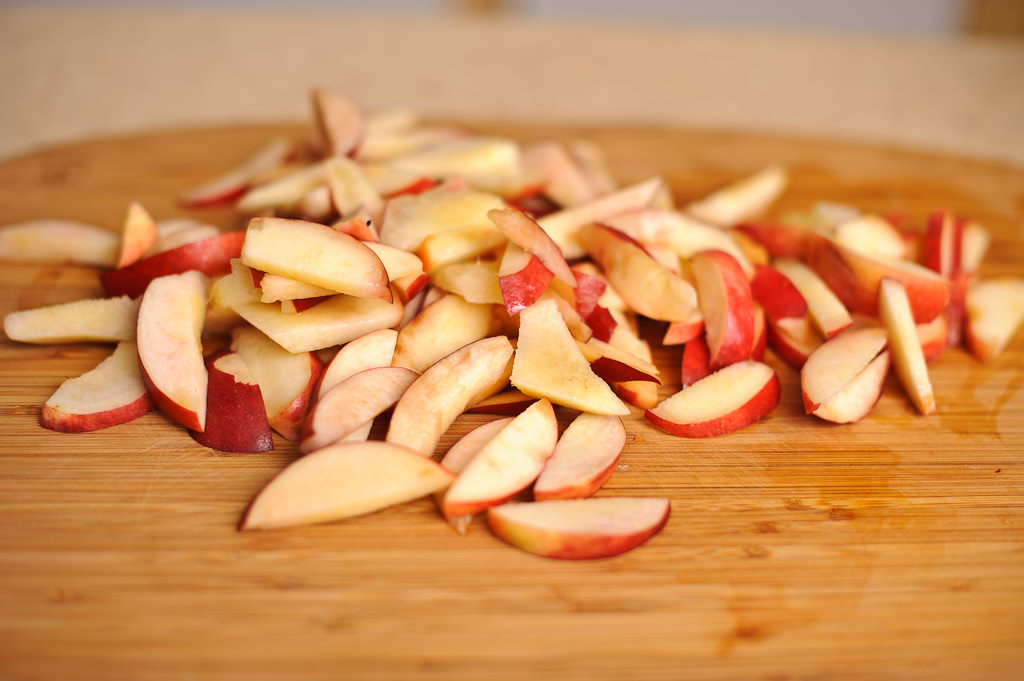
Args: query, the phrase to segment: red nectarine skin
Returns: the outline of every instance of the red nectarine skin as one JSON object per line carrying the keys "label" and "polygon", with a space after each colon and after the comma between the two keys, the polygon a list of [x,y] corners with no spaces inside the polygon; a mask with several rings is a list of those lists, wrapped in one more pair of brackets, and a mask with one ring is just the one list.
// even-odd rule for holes
{"label": "red nectarine skin", "polygon": [[670,434],[686,437],[710,437],[724,434],[738,430],[750,425],[764,417],[779,403],[781,392],[781,385],[776,373],[745,405],[723,416],[704,422],[688,424],[682,424],[669,421],[647,410],[644,415],[654,426]]}
{"label": "red nectarine skin", "polygon": [[142,294],[152,280],[158,277],[195,270],[211,277],[231,272],[230,261],[240,256],[245,233],[237,230],[191,243],[141,259],[124,268],[104,272],[100,277],[106,296],[111,297],[125,295],[136,297]]}
{"label": "red nectarine skin", "polygon": [[718,304],[724,312],[724,325],[717,328],[708,327],[711,316],[704,306],[709,302],[704,299],[705,292],[700,290],[701,279],[698,275],[698,291],[702,305],[702,311],[705,321],[705,336],[709,351],[709,366],[712,371],[751,358],[754,342],[754,325],[753,298],[749,281],[737,260],[723,251],[705,251],[694,256],[693,261],[696,267],[700,260],[709,260],[713,262],[721,282],[721,289],[712,289],[724,293],[724,298],[711,304]]}
{"label": "red nectarine skin", "polygon": [[536,302],[547,288],[553,278],[553,274],[546,268],[536,256],[531,256],[526,266],[522,269],[511,274],[499,277],[499,284],[507,311],[510,315],[514,315]]}
{"label": "red nectarine skin", "polygon": [[681,369],[681,387],[686,387],[712,373],[709,364],[709,351],[704,336],[698,336],[687,343],[684,347]]}
{"label": "red nectarine skin", "polygon": [[783,274],[769,265],[756,264],[754,276],[750,283],[753,297],[763,308],[766,316],[770,319],[777,319],[793,317],[804,317],[809,311],[805,300],[792,282]]}
{"label": "red nectarine skin", "polygon": [[259,387],[256,383],[246,383],[237,381],[235,376],[217,368],[214,363],[229,352],[219,352],[206,359],[208,377],[206,425],[203,432],[189,431],[192,437],[201,444],[217,451],[241,453],[253,453],[273,450],[274,446],[271,432]]}
{"label": "red nectarine skin", "polygon": [[597,376],[610,383],[634,381],[648,381],[660,383],[658,378],[618,360],[606,357],[599,357],[590,363],[591,368]]}
{"label": "red nectarine skin", "polygon": [[802,258],[805,253],[807,230],[779,223],[759,222],[747,222],[738,224],[733,228],[745,234],[765,248],[772,257],[791,257]]}
{"label": "red nectarine skin", "polygon": [[592,330],[595,337],[604,342],[609,341],[616,326],[617,322],[608,309],[600,305],[598,301],[605,290],[607,285],[605,281],[600,277],[573,270],[577,285],[575,292],[575,306],[577,311]]}

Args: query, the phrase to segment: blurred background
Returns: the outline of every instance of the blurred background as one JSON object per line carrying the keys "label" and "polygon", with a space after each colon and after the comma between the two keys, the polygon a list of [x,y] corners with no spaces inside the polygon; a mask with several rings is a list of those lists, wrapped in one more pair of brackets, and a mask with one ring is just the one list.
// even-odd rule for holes
{"label": "blurred background", "polygon": [[160,128],[306,120],[311,87],[332,87],[349,94],[368,108],[411,107],[430,117],[443,118],[681,126],[749,130],[842,138],[977,155],[1024,163],[1024,0],[20,0],[0,0],[0,79],[11,85],[0,111],[0,157],[74,139]]}
{"label": "blurred background", "polygon": [[122,5],[136,7],[168,7],[229,8],[236,10],[311,10],[344,13],[411,15],[434,17],[467,15],[492,18],[516,18],[540,21],[570,21],[696,25],[918,35],[951,35],[962,33],[1008,36],[1024,36],[1024,0],[632,0],[628,2],[617,0],[176,0],[111,0],[35,0],[35,5],[72,6]]}

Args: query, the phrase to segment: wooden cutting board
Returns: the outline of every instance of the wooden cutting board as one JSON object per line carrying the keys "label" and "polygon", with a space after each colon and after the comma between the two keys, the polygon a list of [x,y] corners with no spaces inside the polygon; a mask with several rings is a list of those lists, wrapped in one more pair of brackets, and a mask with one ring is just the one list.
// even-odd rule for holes
{"label": "wooden cutting board", "polygon": [[[651,428],[636,411],[628,420],[627,449],[603,494],[668,495],[674,508],[666,530],[639,549],[614,559],[575,563],[540,559],[506,546],[478,519],[464,537],[447,528],[429,498],[347,522],[284,531],[236,532],[241,513],[262,485],[297,455],[292,446],[278,439],[276,452],[256,455],[222,455],[201,447],[157,412],[107,431],[77,435],[52,433],[37,426],[39,407],[64,378],[89,370],[108,350],[103,347],[0,345],[0,679],[258,678],[437,679],[740,679],[1021,678],[1024,655],[1024,340],[1022,333],[998,360],[986,366],[954,349],[931,365],[939,411],[919,417],[892,376],[873,414],[857,425],[833,426],[802,414],[796,373],[780,364],[783,402],[766,420],[732,435],[703,440],[676,439]],[[838,142],[697,131],[485,125],[486,129],[524,139],[585,137],[602,146],[623,182],[661,173],[682,202],[773,161],[786,164],[794,179],[781,207],[800,207],[822,198],[883,212],[902,211],[919,221],[933,208],[947,207],[986,224],[995,238],[982,274],[1023,274],[1024,170],[1004,165]],[[159,219],[185,214],[173,202],[177,190],[231,167],[276,132],[304,133],[294,125],[149,134],[65,146],[0,163],[0,223],[40,217],[75,218],[117,228],[130,200],[139,200]],[[85,268],[3,265],[1,313],[99,294],[97,272]],[[679,348],[658,351],[667,395],[678,389]],[[239,225],[229,209],[186,213],[227,227]],[[443,440],[443,448],[487,416],[461,419]]]}

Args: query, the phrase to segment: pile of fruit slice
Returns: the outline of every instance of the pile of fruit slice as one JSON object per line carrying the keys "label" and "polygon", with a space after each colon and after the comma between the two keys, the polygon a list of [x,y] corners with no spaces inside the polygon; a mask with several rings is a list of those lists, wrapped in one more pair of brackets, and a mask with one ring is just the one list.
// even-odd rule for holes
{"label": "pile of fruit slice", "polygon": [[[927,367],[945,348],[962,344],[984,362],[999,354],[1024,318],[1024,279],[979,279],[976,273],[989,244],[986,229],[943,210],[932,215],[922,235],[846,206],[823,204],[780,222],[759,219],[788,184],[785,170],[773,166],[680,208],[658,176],[620,188],[598,149],[584,142],[516,142],[422,122],[408,111],[368,115],[342,94],[315,91],[315,131],[304,145],[275,139],[243,165],[180,196],[191,207],[233,202],[246,221],[244,231],[224,232],[191,220],[154,221],[142,206],[131,204],[120,235],[82,223],[41,220],[0,229],[0,258],[72,262],[106,268],[100,279],[107,297],[11,313],[3,321],[8,338],[29,343],[110,342],[117,349],[93,371],[66,381],[43,406],[39,422],[54,431],[83,432],[127,422],[156,407],[204,445],[220,451],[257,452],[274,448],[272,430],[304,453],[263,488],[244,515],[241,529],[266,529],[339,520],[433,494],[443,516],[458,529],[485,512],[494,534],[528,551],[561,558],[593,558],[628,551],[659,531],[670,515],[668,499],[593,497],[615,469],[626,438],[621,417],[638,407],[654,427],[682,437],[713,437],[755,424],[778,404],[782,387],[774,369],[763,361],[766,348],[799,370],[806,412],[841,424],[865,417],[878,399],[891,363],[909,398],[924,415],[937,408]],[[681,391],[662,400],[650,343],[638,330],[640,317],[662,324],[665,345],[682,345]],[[436,458],[443,434],[466,411],[497,415]],[[580,412],[560,435],[554,406]],[[389,412],[384,441],[368,440],[375,419]]]}

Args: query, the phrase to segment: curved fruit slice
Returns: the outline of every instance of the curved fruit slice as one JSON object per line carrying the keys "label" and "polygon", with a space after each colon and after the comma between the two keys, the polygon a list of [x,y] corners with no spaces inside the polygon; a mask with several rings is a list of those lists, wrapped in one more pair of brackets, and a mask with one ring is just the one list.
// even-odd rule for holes
{"label": "curved fruit slice", "polygon": [[116,234],[90,224],[75,221],[51,219],[38,219],[10,225],[0,228],[0,259],[7,261],[63,264],[67,263],[103,267],[113,267],[118,260],[120,237]]}
{"label": "curved fruit slice", "polygon": [[890,365],[890,354],[887,350],[882,352],[872,360],[852,379],[839,390],[810,413],[825,420],[842,424],[858,421],[868,414],[880,397]]}
{"label": "curved fruit slice", "polygon": [[878,355],[884,350],[887,343],[887,336],[885,330],[879,327],[866,327],[847,331],[831,339],[817,348],[807,359],[801,370],[801,386],[806,413],[810,413],[840,390],[855,377]]}
{"label": "curved fruit slice", "polygon": [[738,262],[730,255],[722,251],[707,251],[693,255],[691,262],[697,286],[699,305],[704,322],[705,336],[709,352],[709,369],[713,371],[733,363],[751,358],[754,342],[754,303],[749,280]]}
{"label": "curved fruit slice", "polygon": [[781,194],[788,184],[788,174],[782,166],[772,165],[715,191],[702,199],[693,202],[687,206],[687,211],[696,218],[714,225],[725,227],[757,217]]}
{"label": "curved fruit slice", "polygon": [[576,278],[558,247],[547,233],[532,219],[520,211],[513,209],[494,209],[488,212],[488,216],[510,240],[539,259],[546,269],[568,286],[574,289],[577,285]]}
{"label": "curved fruit slice", "polygon": [[322,396],[312,409],[303,426],[303,438],[298,446],[302,452],[310,452],[338,441],[349,435],[396,403],[405,391],[418,376],[416,372],[400,367],[380,367],[365,370],[345,379]]}
{"label": "curved fruit slice", "polygon": [[535,500],[583,498],[590,496],[602,486],[612,474],[623,450],[626,439],[625,429],[619,417],[582,413],[574,419],[561,435],[555,449],[534,485],[533,491]]}
{"label": "curved fruit slice", "polygon": [[966,306],[965,339],[967,347],[974,356],[984,362],[990,361],[1004,350],[1024,320],[1024,279],[1012,277],[1002,277],[975,282],[969,286],[966,296]]}
{"label": "curved fruit slice", "polygon": [[4,331],[10,340],[29,343],[108,342],[131,340],[135,338],[139,306],[139,300],[121,296],[114,298],[84,299],[61,304],[13,312],[4,317]]}
{"label": "curved fruit slice", "polygon": [[318,392],[318,398],[324,396],[328,390],[358,372],[373,368],[391,366],[399,331],[387,328],[370,332],[347,343],[339,349],[325,369],[322,375]]}
{"label": "curved fruit slice", "polygon": [[880,285],[880,295],[879,308],[881,318],[888,333],[888,342],[892,352],[893,364],[899,379],[910,399],[922,414],[928,414],[935,410],[936,406],[935,398],[922,347],[912,315],[905,289],[901,283],[892,279],[884,278]]}
{"label": "curved fruit slice", "polygon": [[440,464],[456,475],[462,471],[470,460],[491,440],[506,426],[513,421],[513,417],[507,417],[487,422],[475,428],[462,437],[449,449],[441,460]]}
{"label": "curved fruit slice", "polygon": [[558,437],[558,425],[551,403],[546,400],[539,400],[517,416],[480,449],[465,465],[445,494],[441,506],[443,515],[458,526],[463,526],[459,519],[479,513],[490,507],[506,501],[525,489],[534,482],[555,449]]}
{"label": "curved fruit slice", "polygon": [[291,141],[285,138],[275,138],[240,165],[214,178],[180,193],[179,198],[182,205],[188,207],[197,207],[210,205],[231,200],[243,194],[253,181],[283,165],[294,152],[294,146]]}
{"label": "curved fruit slice", "polygon": [[253,501],[241,525],[241,529],[269,529],[328,522],[365,514],[432,494],[446,488],[454,476],[436,462],[398,445],[376,441],[338,443],[309,454],[295,461],[268,483]]}
{"label": "curved fruit slice", "polygon": [[550,558],[573,559],[593,559],[614,556],[635,548],[659,532],[666,525],[670,512],[670,501],[663,498],[617,497],[601,497],[584,499],[543,501],[531,503],[510,503],[488,509],[488,522],[493,532],[500,538],[525,551]]}
{"label": "curved fruit slice", "polygon": [[131,202],[122,229],[118,261],[115,267],[120,268],[136,262],[156,244],[159,238],[159,234],[156,223],[142,205],[137,202]]}
{"label": "curved fruit slice", "polygon": [[405,392],[394,408],[386,438],[388,442],[404,446],[427,457],[432,455],[442,435],[465,408],[495,384],[505,374],[514,349],[506,336],[494,336],[476,341],[457,350],[428,368]]}
{"label": "curved fruit slice", "polygon": [[676,393],[645,413],[646,418],[658,428],[671,434],[687,437],[710,437],[738,430],[755,422],[767,414],[778,404],[780,397],[780,383],[775,371],[769,366],[752,359],[730,365],[698,381]]}
{"label": "curved fruit slice", "polygon": [[240,255],[245,232],[234,231],[191,242],[141,259],[126,267],[104,272],[99,276],[106,296],[128,295],[136,298],[143,293],[151,281],[159,277],[195,270],[209,276],[228,274],[231,270],[231,260]]}
{"label": "curved fruit slice", "polygon": [[137,339],[138,353],[143,379],[158,408],[174,420],[187,428],[201,432],[205,425],[208,375],[204,362],[200,337],[204,321],[207,298],[204,279],[197,270],[160,277],[151,282],[141,300],[138,317]]}
{"label": "curved fruit slice", "polygon": [[45,403],[40,414],[40,423],[43,427],[62,432],[86,432],[109,427],[133,420],[153,409],[154,404],[141,379],[136,345],[134,341],[120,342],[114,352],[89,372],[66,380]]}

